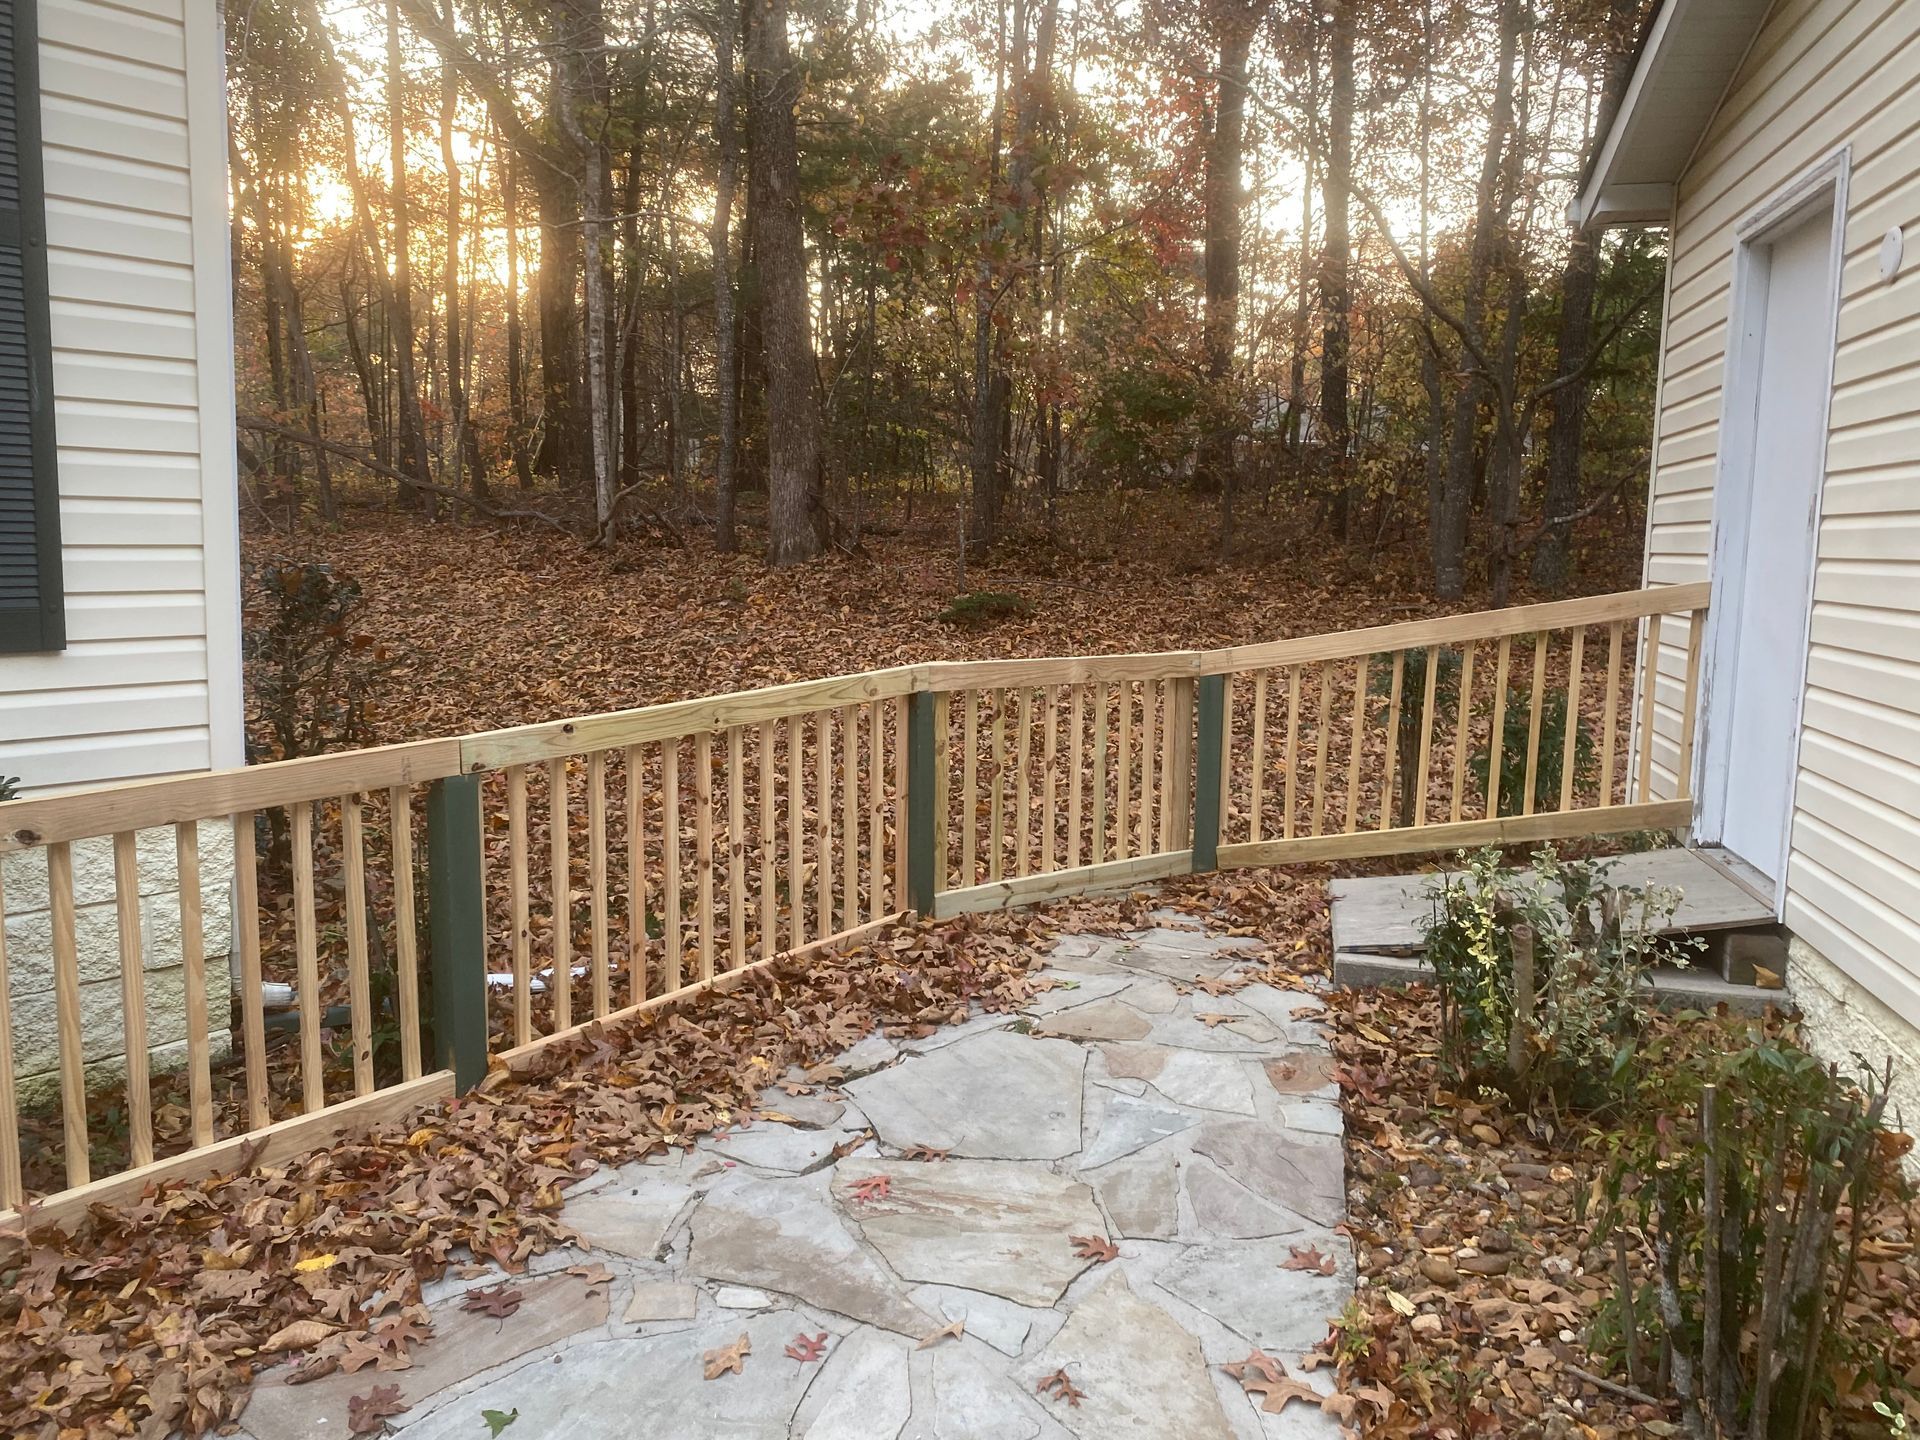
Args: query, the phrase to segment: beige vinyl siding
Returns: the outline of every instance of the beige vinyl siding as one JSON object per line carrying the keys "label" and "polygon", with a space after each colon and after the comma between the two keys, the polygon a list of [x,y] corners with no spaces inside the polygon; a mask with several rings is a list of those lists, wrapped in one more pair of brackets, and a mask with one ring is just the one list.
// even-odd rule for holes
{"label": "beige vinyl siding", "polygon": [[[1920,813],[1920,108],[1910,100],[1920,79],[1920,7],[1907,0],[1783,0],[1767,19],[1678,187],[1646,563],[1649,584],[1707,577],[1736,225],[1801,173],[1842,147],[1850,147],[1845,248],[1802,732],[1784,910],[1790,927],[1908,1022],[1920,1026],[1920,853],[1913,842]],[[1673,794],[1679,715],[1663,706],[1653,741],[1656,794]],[[1885,285],[1877,272],[1881,237],[1895,224],[1906,227],[1908,258],[1897,284]],[[1684,659],[1668,644],[1662,672],[1677,677]]]}
{"label": "beige vinyl siding", "polygon": [[39,19],[49,284],[68,648],[62,653],[0,656],[0,770],[40,789],[239,763],[230,354],[225,243],[225,112],[215,0],[40,0]]}

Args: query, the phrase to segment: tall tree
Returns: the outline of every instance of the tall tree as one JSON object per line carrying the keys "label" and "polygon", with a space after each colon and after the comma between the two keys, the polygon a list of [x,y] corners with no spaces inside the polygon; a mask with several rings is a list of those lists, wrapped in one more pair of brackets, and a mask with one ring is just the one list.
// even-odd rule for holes
{"label": "tall tree", "polygon": [[745,76],[750,130],[749,201],[753,227],[753,265],[759,293],[760,330],[766,371],[770,562],[780,567],[814,558],[825,545],[826,518],[821,490],[820,423],[800,194],[795,113],[801,80],[789,50],[787,0],[746,0]]}
{"label": "tall tree", "polygon": [[392,219],[392,296],[389,308],[393,337],[393,360],[399,399],[398,437],[401,471],[423,481],[429,472],[425,434],[415,362],[415,337],[412,296],[410,204],[407,197],[408,175],[401,38],[395,0],[388,0],[385,8],[390,180],[389,203]]}
{"label": "tall tree", "polygon": [[1249,52],[1265,5],[1227,2],[1215,16],[1218,44],[1212,124],[1207,143],[1204,185],[1204,277],[1203,370],[1209,385],[1211,415],[1200,447],[1198,480],[1205,487],[1221,494],[1220,543],[1223,551],[1231,544],[1236,440],[1244,427],[1234,380],[1239,327],[1244,195],[1243,172]]}
{"label": "tall tree", "polygon": [[1352,187],[1356,9],[1354,0],[1329,0],[1329,83],[1326,159],[1322,172],[1323,249],[1320,270],[1320,302],[1323,315],[1320,406],[1324,444],[1336,467],[1335,524],[1344,539],[1347,530],[1350,488],[1346,466],[1350,446],[1349,373],[1352,309],[1350,212]]}
{"label": "tall tree", "polygon": [[737,463],[739,410],[736,390],[734,287],[730,240],[730,230],[739,151],[735,134],[735,33],[740,23],[735,0],[716,0],[714,21],[715,87],[713,131],[716,155],[714,208],[709,233],[714,299],[715,401],[718,412],[718,436],[715,468],[717,548],[729,553],[737,549]]}

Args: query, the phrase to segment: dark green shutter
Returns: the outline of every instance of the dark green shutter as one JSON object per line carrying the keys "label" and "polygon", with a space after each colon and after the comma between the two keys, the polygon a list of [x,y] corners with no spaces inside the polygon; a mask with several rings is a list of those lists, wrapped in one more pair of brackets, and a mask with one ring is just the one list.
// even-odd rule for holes
{"label": "dark green shutter", "polygon": [[43,194],[35,0],[0,0],[0,654],[57,650],[65,646]]}

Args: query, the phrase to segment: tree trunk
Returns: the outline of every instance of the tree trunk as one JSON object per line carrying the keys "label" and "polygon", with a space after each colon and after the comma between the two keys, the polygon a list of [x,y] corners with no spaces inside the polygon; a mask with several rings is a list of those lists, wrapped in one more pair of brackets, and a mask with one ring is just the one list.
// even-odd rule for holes
{"label": "tree trunk", "polygon": [[1220,547],[1223,555],[1231,544],[1235,443],[1242,426],[1239,398],[1234,389],[1241,281],[1243,158],[1248,59],[1258,13],[1236,8],[1220,16],[1216,104],[1207,148],[1204,188],[1204,271],[1205,307],[1202,342],[1204,372],[1209,384],[1209,422],[1201,443],[1196,478],[1201,488],[1217,490],[1221,497]]}
{"label": "tree trunk", "polygon": [[718,449],[716,459],[716,547],[725,554],[737,550],[737,449],[739,420],[735,368],[735,308],[729,232],[736,175],[734,40],[738,19],[733,0],[716,0],[714,138],[717,157],[714,211],[709,233],[714,296],[715,397],[718,414]]}
{"label": "tree trunk", "polygon": [[[386,43],[389,158],[393,180],[389,190],[392,215],[392,302],[390,308],[400,412],[398,418],[400,471],[424,479],[429,473],[425,435],[415,367],[410,258],[411,235],[408,201],[404,109],[402,101],[402,56],[397,12],[393,0],[386,4]],[[431,496],[402,493],[402,503],[417,502],[431,514],[435,508]]]}
{"label": "tree trunk", "polygon": [[749,179],[767,388],[767,435],[769,486],[769,562],[779,567],[812,559],[822,550],[825,517],[820,490],[820,431],[806,261],[800,204],[795,115],[800,80],[788,46],[786,0],[747,0],[746,84],[752,140]]}
{"label": "tree trunk", "polygon": [[[532,462],[534,470],[571,484],[588,477],[590,461],[585,419],[585,400],[579,358],[582,339],[576,292],[582,260],[579,181],[564,167],[535,163],[533,170],[541,231],[540,269],[536,280],[541,384],[540,444]],[[556,56],[554,85],[556,106],[562,84]],[[568,157],[569,168],[577,157]]]}
{"label": "tree trunk", "polygon": [[503,140],[499,148],[502,161],[501,182],[505,232],[505,289],[509,443],[517,481],[522,491],[534,488],[532,457],[528,444],[526,390],[519,246],[518,168],[511,147]]}
{"label": "tree trunk", "polygon": [[997,273],[992,253],[1005,234],[994,208],[1000,185],[1006,81],[1007,19],[1005,0],[999,0],[994,100],[989,132],[987,214],[975,275],[974,322],[973,410],[970,433],[970,498],[966,543],[976,551],[989,550],[998,539],[1002,504],[1001,411],[1005,403],[1004,340],[996,323]]}
{"label": "tree trunk", "polygon": [[[472,448],[466,386],[462,327],[461,282],[462,177],[454,146],[454,123],[458,100],[457,78],[451,62],[443,60],[441,81],[440,142],[442,163],[446,178],[444,278],[444,302],[446,318],[445,360],[452,431],[450,489],[461,489],[463,463]],[[474,496],[482,500],[487,498],[486,476],[476,464],[469,469]],[[453,24],[452,0],[448,0],[447,24]]]}
{"label": "tree trunk", "polygon": [[1351,441],[1349,400],[1350,370],[1351,253],[1349,212],[1351,199],[1354,95],[1355,0],[1330,0],[1330,46],[1327,162],[1322,173],[1323,251],[1320,272],[1320,300],[1323,316],[1320,406],[1326,451],[1332,463],[1338,489],[1335,501],[1336,527],[1342,539],[1348,538],[1351,498],[1347,466]]}

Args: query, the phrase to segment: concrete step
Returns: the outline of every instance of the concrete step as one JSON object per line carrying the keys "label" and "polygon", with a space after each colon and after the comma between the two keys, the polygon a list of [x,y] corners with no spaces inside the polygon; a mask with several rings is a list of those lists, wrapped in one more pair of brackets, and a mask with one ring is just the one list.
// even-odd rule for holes
{"label": "concrete step", "polygon": [[[1785,988],[1763,989],[1751,984],[1733,984],[1707,965],[1684,969],[1658,968],[1652,976],[1657,1004],[1667,1009],[1710,1009],[1725,1003],[1733,1013],[1759,1015],[1770,1005],[1791,1005],[1791,991]],[[1355,951],[1338,951],[1333,959],[1333,983],[1349,987],[1382,986],[1400,987],[1432,981],[1432,972],[1422,958]]]}

